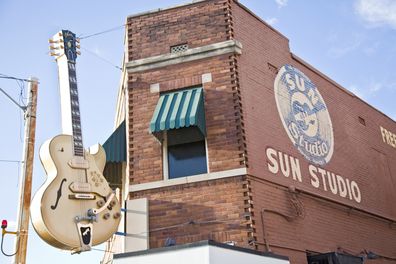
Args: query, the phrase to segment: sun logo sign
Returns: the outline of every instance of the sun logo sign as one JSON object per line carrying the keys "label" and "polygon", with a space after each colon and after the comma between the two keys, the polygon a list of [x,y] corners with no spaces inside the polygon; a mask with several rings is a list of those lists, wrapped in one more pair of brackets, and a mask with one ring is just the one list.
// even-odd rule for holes
{"label": "sun logo sign", "polygon": [[274,86],[274,92],[278,111],[284,127],[292,143],[307,160],[318,165],[324,165],[328,163],[332,157],[334,145],[334,141],[332,123],[325,103],[315,84],[301,71],[290,65],[284,65],[279,71],[275,79]]}

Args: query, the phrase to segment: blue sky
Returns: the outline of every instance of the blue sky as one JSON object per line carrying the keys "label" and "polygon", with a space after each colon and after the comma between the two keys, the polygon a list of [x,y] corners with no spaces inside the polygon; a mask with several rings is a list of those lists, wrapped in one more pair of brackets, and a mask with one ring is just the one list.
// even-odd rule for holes
{"label": "blue sky", "polygon": [[[251,10],[289,38],[291,50],[316,68],[390,117],[396,120],[396,109],[394,102],[396,95],[396,81],[394,72],[396,57],[396,1],[390,0],[252,0],[240,0]],[[48,39],[61,29],[70,29],[78,35],[87,35],[124,24],[127,15],[161,7],[165,7],[186,2],[181,0],[143,1],[83,1],[71,0],[64,4],[56,5],[54,1],[1,0],[0,5],[0,73],[25,78],[36,76],[40,80],[37,122],[36,153],[34,168],[33,193],[45,181],[45,175],[38,158],[38,147],[47,139],[61,133],[60,110],[56,62],[48,55]],[[84,140],[85,146],[89,146],[98,142],[103,143],[112,132],[117,91],[121,72],[113,66],[91,54],[96,54],[117,65],[121,64],[123,49],[123,30],[118,30],[81,41],[82,55],[78,58],[77,67]],[[0,160],[20,160],[22,156],[23,120],[19,109],[0,93],[0,118],[2,126],[0,141]],[[29,236],[28,263],[99,263],[103,252],[95,251],[77,256],[70,256],[69,252],[61,251],[46,245],[30,228]],[[15,222],[18,193],[18,163],[0,162],[0,176],[2,180],[0,187],[0,218]],[[0,79],[0,86],[15,98],[19,99],[21,88],[15,81]],[[12,252],[12,237],[6,237],[5,249],[8,253]],[[0,263],[11,263],[11,259],[0,256]]]}

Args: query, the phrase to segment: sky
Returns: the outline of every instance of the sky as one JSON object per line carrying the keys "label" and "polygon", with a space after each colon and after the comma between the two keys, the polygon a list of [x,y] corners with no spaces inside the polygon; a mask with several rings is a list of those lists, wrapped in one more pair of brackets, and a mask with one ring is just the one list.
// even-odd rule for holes
{"label": "sky", "polygon": [[[247,7],[289,39],[291,51],[340,84],[394,120],[396,120],[396,80],[394,72],[396,57],[396,1],[390,0],[239,0]],[[66,5],[55,1],[0,0],[0,74],[22,78],[37,77],[40,81],[38,94],[36,144],[33,180],[33,194],[47,178],[37,156],[39,147],[44,141],[61,133],[60,104],[56,63],[48,54],[48,39],[62,29],[68,29],[80,36],[85,36],[123,25],[128,15],[187,2],[182,0],[108,1],[99,0],[93,1],[68,0]],[[111,32],[82,40],[81,45],[82,54],[77,60],[77,72],[84,143],[86,147],[98,142],[102,144],[113,131],[116,100],[121,72],[116,66],[120,66],[122,61],[124,31],[121,27]],[[22,160],[23,136],[23,117],[19,109],[0,93],[0,176],[2,180],[0,186],[0,219],[7,219],[10,223],[9,231],[15,229],[18,194],[19,163],[4,160],[18,161]],[[103,246],[96,247],[92,252],[71,256],[69,252],[51,247],[41,240],[30,226],[27,263],[58,263],[99,263],[103,254]],[[27,85],[0,78],[0,87],[17,100],[24,100]],[[4,248],[7,253],[12,253],[13,236],[5,236]],[[0,263],[11,263],[12,259],[0,255]]]}

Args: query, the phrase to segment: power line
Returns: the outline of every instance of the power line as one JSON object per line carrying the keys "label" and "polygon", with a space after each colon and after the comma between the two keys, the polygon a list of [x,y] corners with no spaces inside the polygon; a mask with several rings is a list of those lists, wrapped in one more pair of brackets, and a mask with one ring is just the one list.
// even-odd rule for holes
{"label": "power line", "polygon": [[15,160],[10,160],[0,159],[0,162],[7,163],[23,163],[23,161]]}
{"label": "power line", "polygon": [[12,76],[11,76],[4,74],[0,73],[0,78],[4,79],[8,79],[20,81],[27,82],[32,82],[32,80],[25,79]]}
{"label": "power line", "polygon": [[100,59],[105,62],[109,64],[110,65],[111,65],[117,69],[122,71],[122,68],[119,66],[115,64],[103,57],[94,52],[91,51],[83,47],[80,48],[83,50],[84,50]]}
{"label": "power line", "polygon": [[95,36],[101,35],[107,33],[118,30],[125,27],[127,25],[125,24],[109,29],[99,32],[88,35],[83,35],[79,37],[80,39],[80,40],[89,38]]}

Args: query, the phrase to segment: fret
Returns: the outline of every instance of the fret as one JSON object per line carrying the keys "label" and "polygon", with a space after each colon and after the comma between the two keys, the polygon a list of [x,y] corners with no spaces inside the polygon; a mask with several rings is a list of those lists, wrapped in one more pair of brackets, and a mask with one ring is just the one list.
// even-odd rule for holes
{"label": "fret", "polygon": [[84,154],[83,140],[82,136],[81,125],[80,113],[78,93],[77,83],[76,70],[75,63],[71,62],[68,62],[69,80],[70,105],[71,109],[71,113],[72,131],[73,135],[72,136],[74,151],[74,155],[79,156],[83,156]]}
{"label": "fret", "polygon": [[69,76],[69,79],[70,83],[77,83],[76,77],[72,76]]}
{"label": "fret", "polygon": [[73,71],[71,70],[75,71],[75,64],[74,63],[70,63],[69,61],[68,65],[69,71]]}

